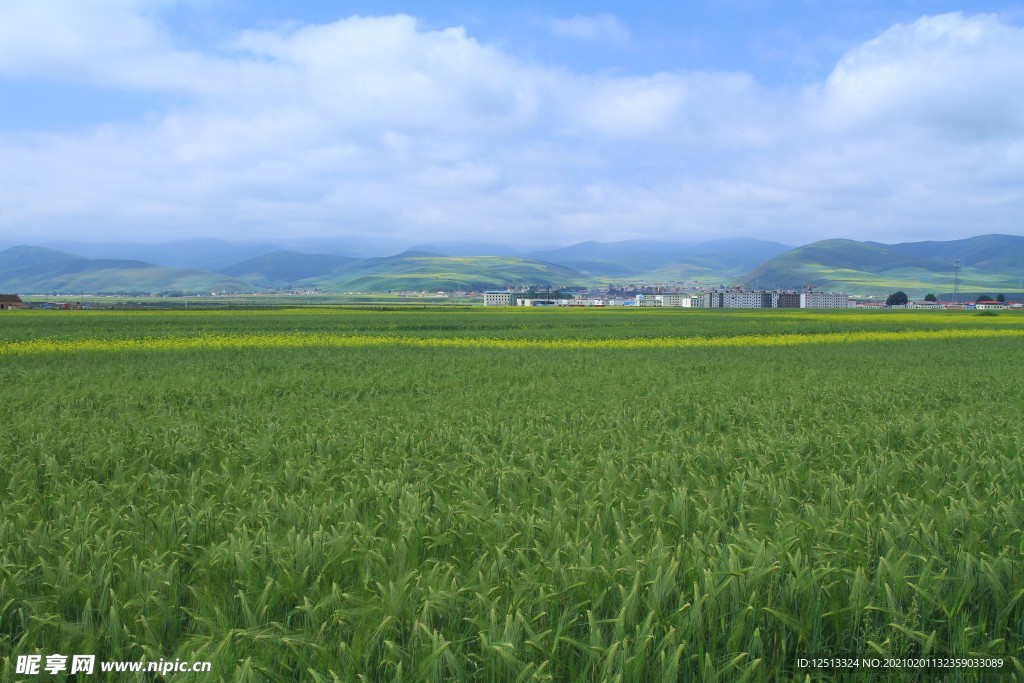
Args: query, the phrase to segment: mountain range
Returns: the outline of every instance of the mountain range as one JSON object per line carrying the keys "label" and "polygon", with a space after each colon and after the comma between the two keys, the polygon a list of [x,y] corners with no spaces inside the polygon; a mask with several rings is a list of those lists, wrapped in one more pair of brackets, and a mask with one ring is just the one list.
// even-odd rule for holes
{"label": "mountain range", "polygon": [[177,268],[155,265],[146,261],[126,259],[88,258],[48,248],[28,246],[16,246],[0,252],[0,290],[30,294],[148,294],[153,292],[182,293],[221,291],[255,291],[251,283],[225,275],[192,268]]}
{"label": "mountain range", "polygon": [[984,235],[960,240],[886,244],[840,239],[825,240],[794,248],[774,242],[744,238],[692,243],[640,240],[605,243],[590,241],[570,246],[522,253],[511,247],[480,242],[434,242],[391,256],[363,258],[352,254],[299,252],[267,245],[238,245],[218,240],[193,240],[156,246],[127,244],[80,247],[91,256],[39,246],[15,246],[0,252],[0,291],[26,294],[267,292],[317,289],[326,292],[368,292],[458,290],[468,291],[523,286],[583,287],[615,283],[684,283],[692,286],[728,284],[767,289],[794,289],[805,287],[856,294],[882,294],[901,289],[913,296],[953,291],[953,262],[958,259],[961,292],[1020,292],[1024,269],[1024,236]]}
{"label": "mountain range", "polygon": [[855,294],[877,294],[901,289],[915,295],[930,291],[937,294],[953,292],[954,261],[959,261],[960,290],[964,292],[1021,291],[1021,281],[1024,276],[1024,237],[1005,235],[984,235],[960,240],[901,243],[889,245],[840,239],[824,240],[793,249],[769,259],[737,280],[736,284],[749,287],[789,289],[806,286]]}

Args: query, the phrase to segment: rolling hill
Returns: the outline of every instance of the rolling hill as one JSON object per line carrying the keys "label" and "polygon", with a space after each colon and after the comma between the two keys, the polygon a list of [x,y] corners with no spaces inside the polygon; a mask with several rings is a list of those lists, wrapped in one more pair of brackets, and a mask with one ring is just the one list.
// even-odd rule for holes
{"label": "rolling hill", "polygon": [[768,260],[739,279],[737,284],[751,287],[788,289],[806,286],[855,294],[879,294],[901,289],[913,296],[922,296],[927,292],[951,292],[953,285],[953,259],[961,259],[960,288],[962,292],[999,291],[1015,291],[1020,288],[1024,259],[1024,237],[987,235],[948,242],[924,242],[889,245],[840,239],[824,240],[793,249]]}
{"label": "rolling hill", "polygon": [[253,283],[271,287],[287,287],[306,279],[328,275],[334,271],[356,263],[360,259],[344,256],[317,254],[306,254],[283,250],[279,250],[250,259],[219,270],[223,274]]}
{"label": "rolling hill", "polygon": [[929,241],[888,245],[889,250],[951,264],[955,260],[960,260],[962,266],[987,272],[1024,273],[1024,237],[1008,235],[991,234],[950,241]]}
{"label": "rolling hill", "polygon": [[523,250],[497,243],[466,240],[435,240],[428,243],[420,244],[408,247],[405,251],[424,251],[443,256],[473,256],[477,255],[500,256],[513,256],[517,257],[524,256]]}
{"label": "rolling hill", "polygon": [[573,286],[586,284],[590,279],[576,271],[559,265],[518,257],[480,256],[452,257],[417,251],[405,253],[390,257],[367,259],[349,264],[329,274],[304,280],[301,284],[317,287],[325,291],[341,292],[462,290],[472,290],[525,285]]}
{"label": "rolling hill", "polygon": [[277,247],[253,243],[237,243],[215,238],[194,238],[154,243],[138,242],[99,242],[57,241],[40,245],[92,259],[138,260],[158,266],[216,272],[227,265],[274,251]]}
{"label": "rolling hill", "polygon": [[[610,243],[586,242],[558,249],[533,252],[526,256],[498,255],[444,255],[420,249],[386,257],[368,258],[279,250],[261,254],[214,271],[159,266],[139,259],[88,258],[50,248],[19,246],[0,252],[0,291],[23,293],[184,293],[239,292],[317,288],[326,292],[384,292],[488,289],[524,286],[583,286],[619,282],[698,282],[702,284],[733,284],[764,289],[794,289],[806,286],[855,294],[883,294],[902,289],[915,298],[929,292],[940,294],[952,291],[954,258],[961,261],[961,292],[1020,293],[1024,276],[1024,236],[985,235],[961,240],[885,244],[832,238],[792,249],[777,243],[750,239],[734,239],[692,244],[639,240]],[[473,249],[473,244],[448,244]]]}
{"label": "rolling hill", "polygon": [[746,272],[766,259],[786,251],[791,247],[777,243],[747,238],[736,238],[694,243],[682,243],[646,240],[631,240],[609,243],[590,241],[562,248],[528,253],[526,257],[560,264],[599,279],[630,278],[657,281],[703,278],[730,278]]}
{"label": "rolling hill", "polygon": [[28,294],[80,294],[180,292],[184,293],[241,292],[259,291],[261,288],[239,279],[198,270],[163,267],[139,260],[91,259],[48,248],[17,245],[0,253],[0,290]]}

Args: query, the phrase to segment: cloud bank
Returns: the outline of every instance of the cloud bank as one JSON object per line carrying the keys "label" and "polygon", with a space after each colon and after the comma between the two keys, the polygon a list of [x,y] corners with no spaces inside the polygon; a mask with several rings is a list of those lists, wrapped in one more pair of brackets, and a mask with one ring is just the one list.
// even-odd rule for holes
{"label": "cloud bank", "polygon": [[[1022,233],[1024,144],[1024,30],[991,15],[944,14],[893,27],[845,54],[824,81],[800,89],[764,87],[746,73],[676,71],[638,75],[581,72],[532,62],[475,39],[462,28],[424,29],[413,16],[351,17],[327,24],[244,31],[214,47],[187,47],[160,22],[160,3],[137,0],[41,0],[0,6],[0,84],[42,80],[166,96],[146,117],[71,130],[0,130],[0,231],[10,239],[170,238],[203,235],[248,239],[355,236],[402,244],[433,239],[474,238],[522,245],[642,237],[676,239],[747,235],[794,243],[835,236],[885,240],[957,237],[988,232]],[[608,38],[608,31],[575,19],[566,36]]]}

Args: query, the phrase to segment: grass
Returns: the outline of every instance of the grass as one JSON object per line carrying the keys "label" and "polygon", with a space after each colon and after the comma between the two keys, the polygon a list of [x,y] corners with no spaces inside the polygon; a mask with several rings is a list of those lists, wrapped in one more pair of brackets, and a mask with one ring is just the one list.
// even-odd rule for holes
{"label": "grass", "polygon": [[[1020,485],[1024,478],[1024,436],[1012,426],[1024,382],[1021,373],[1023,316],[978,317],[960,313],[495,311],[454,309],[429,311],[175,312],[33,312],[0,318],[0,386],[0,482],[4,482],[0,525],[0,676],[12,679],[14,654],[95,653],[101,659],[211,659],[215,678],[233,680],[775,680],[819,675],[795,666],[806,655],[914,656],[983,655],[1004,658],[1003,677],[1022,678],[1024,607]],[[172,340],[276,335],[301,339],[327,334],[445,343],[330,346],[325,344],[88,348],[83,340]],[[830,335],[867,334],[855,343],[726,344],[742,335]],[[717,345],[650,348],[643,339],[722,340]],[[40,339],[72,346],[25,354],[9,348]],[[600,349],[564,348],[572,340],[618,340]],[[493,338],[530,345],[448,344]],[[857,680],[886,675],[850,671],[835,678]]]}

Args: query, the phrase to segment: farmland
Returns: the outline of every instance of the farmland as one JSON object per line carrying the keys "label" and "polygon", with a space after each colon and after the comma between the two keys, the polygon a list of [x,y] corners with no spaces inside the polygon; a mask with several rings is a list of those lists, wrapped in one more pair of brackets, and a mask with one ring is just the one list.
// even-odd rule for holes
{"label": "farmland", "polygon": [[[483,310],[453,309],[169,312],[34,311],[0,316],[0,678],[11,679],[17,654],[93,653],[103,660],[209,659],[216,678],[235,680],[555,680],[771,680],[820,674],[795,667],[798,656],[1002,657],[1002,676],[1024,678],[1024,506],[1024,433],[1017,424],[1024,387],[1024,315],[953,312]],[[888,678],[884,672],[846,671],[836,679]]]}

